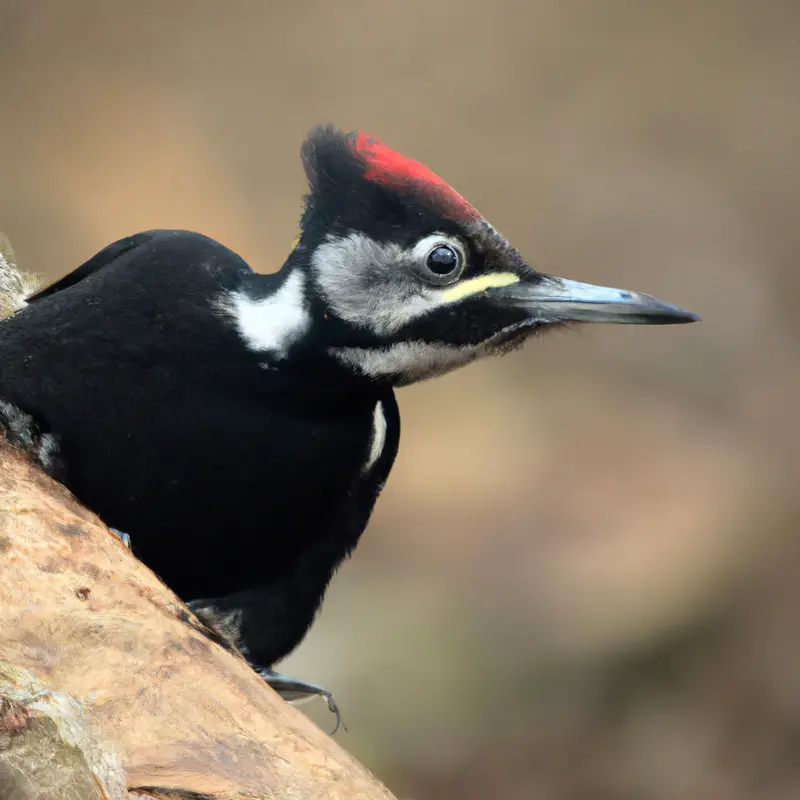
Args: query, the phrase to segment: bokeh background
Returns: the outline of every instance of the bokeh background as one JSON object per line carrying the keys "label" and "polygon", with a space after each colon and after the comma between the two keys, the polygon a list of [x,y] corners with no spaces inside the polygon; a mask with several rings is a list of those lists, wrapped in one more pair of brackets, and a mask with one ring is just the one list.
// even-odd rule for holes
{"label": "bokeh background", "polygon": [[[702,313],[702,324],[676,328],[588,327],[532,343],[520,352],[399,393],[405,431],[397,466],[357,554],[339,574],[316,628],[283,669],[334,689],[350,730],[339,739],[404,798],[615,800],[781,800],[800,797],[800,499],[796,470],[800,445],[800,188],[800,4],[793,0],[355,0],[110,2],[2,0],[0,6],[0,222],[24,266],[52,280],[114,239],[150,227],[187,227],[218,237],[263,272],[278,269],[295,235],[304,183],[297,150],[306,131],[319,120],[368,130],[435,169],[458,188],[541,269],[570,277],[645,291]],[[326,726],[331,721],[313,705],[308,712]]]}

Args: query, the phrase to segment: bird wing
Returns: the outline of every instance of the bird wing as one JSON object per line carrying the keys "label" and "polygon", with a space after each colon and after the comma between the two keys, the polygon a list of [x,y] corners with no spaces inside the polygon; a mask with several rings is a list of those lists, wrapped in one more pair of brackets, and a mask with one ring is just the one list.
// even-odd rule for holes
{"label": "bird wing", "polygon": [[26,302],[31,303],[54,294],[62,290],[73,286],[89,276],[109,266],[122,255],[151,240],[160,232],[157,231],[147,231],[121,239],[109,245],[71,272],[43,289],[29,296]]}

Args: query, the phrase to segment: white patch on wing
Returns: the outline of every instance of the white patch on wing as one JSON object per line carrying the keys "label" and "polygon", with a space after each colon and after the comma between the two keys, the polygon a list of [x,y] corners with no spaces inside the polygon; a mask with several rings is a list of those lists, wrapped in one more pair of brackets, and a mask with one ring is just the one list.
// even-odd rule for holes
{"label": "white patch on wing", "polygon": [[256,299],[241,291],[232,293],[223,303],[227,312],[233,316],[238,330],[248,347],[256,352],[268,351],[278,359],[285,358],[291,345],[304,335],[312,324],[306,298],[304,276],[299,272],[291,273],[274,294],[264,298]]}
{"label": "white patch on wing", "polygon": [[398,376],[397,385],[405,385],[446,373],[479,358],[488,353],[485,347],[460,347],[438,343],[430,343],[418,341],[396,343],[385,347],[375,348],[334,348],[330,352],[342,362],[355,368],[363,374],[375,378]]}
{"label": "white patch on wing", "polygon": [[383,408],[382,402],[378,401],[375,406],[373,416],[373,429],[369,455],[362,472],[367,473],[373,467],[380,457],[383,451],[386,442],[387,424]]}

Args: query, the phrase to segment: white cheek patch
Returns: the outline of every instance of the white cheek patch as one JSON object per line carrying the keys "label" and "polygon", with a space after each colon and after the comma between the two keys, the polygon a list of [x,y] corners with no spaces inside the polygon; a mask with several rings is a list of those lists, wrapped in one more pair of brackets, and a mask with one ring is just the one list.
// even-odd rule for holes
{"label": "white cheek patch", "polygon": [[365,473],[369,472],[381,456],[386,442],[387,424],[382,404],[379,400],[374,408],[373,419],[373,429],[371,443],[367,461],[364,466],[362,472]]}
{"label": "white cheek patch", "polygon": [[418,341],[396,343],[382,348],[334,348],[329,352],[341,362],[372,378],[394,377],[398,385],[405,385],[446,373],[472,362],[486,354],[486,348],[480,346],[464,347]]}
{"label": "white cheek patch", "polygon": [[305,295],[305,282],[302,273],[293,272],[275,293],[263,299],[254,299],[243,292],[234,292],[222,302],[222,306],[227,314],[232,316],[239,332],[249,349],[260,352],[270,352],[279,360],[285,358],[291,345],[301,338],[310,328],[311,320]]}
{"label": "white cheek patch", "polygon": [[408,254],[397,244],[381,244],[360,233],[352,233],[342,238],[329,237],[315,249],[311,259],[313,273],[329,307],[336,316],[358,326],[383,334],[395,331],[412,318],[425,310],[427,303],[409,272]]}
{"label": "white cheek patch", "polygon": [[424,259],[431,248],[438,242],[448,243],[462,251],[461,245],[442,234],[429,235],[408,251],[395,244],[381,244],[360,233],[352,233],[342,238],[330,237],[319,246],[312,255],[313,274],[330,309],[338,317],[360,327],[368,329],[380,336],[392,335],[414,320],[441,307],[453,304],[491,288],[507,286],[520,281],[520,277],[510,272],[495,272],[459,281],[448,287],[426,286],[415,272],[415,265]]}

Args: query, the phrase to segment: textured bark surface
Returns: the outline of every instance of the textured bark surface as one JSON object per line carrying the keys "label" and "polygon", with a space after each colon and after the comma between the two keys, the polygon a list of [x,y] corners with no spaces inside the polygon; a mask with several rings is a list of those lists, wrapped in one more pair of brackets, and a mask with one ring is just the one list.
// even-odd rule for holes
{"label": "textured bark surface", "polygon": [[0,795],[4,797],[64,799],[141,797],[309,800],[313,799],[390,800],[389,792],[296,709],[283,702],[240,658],[206,639],[179,599],[125,549],[99,520],[0,438]]}

